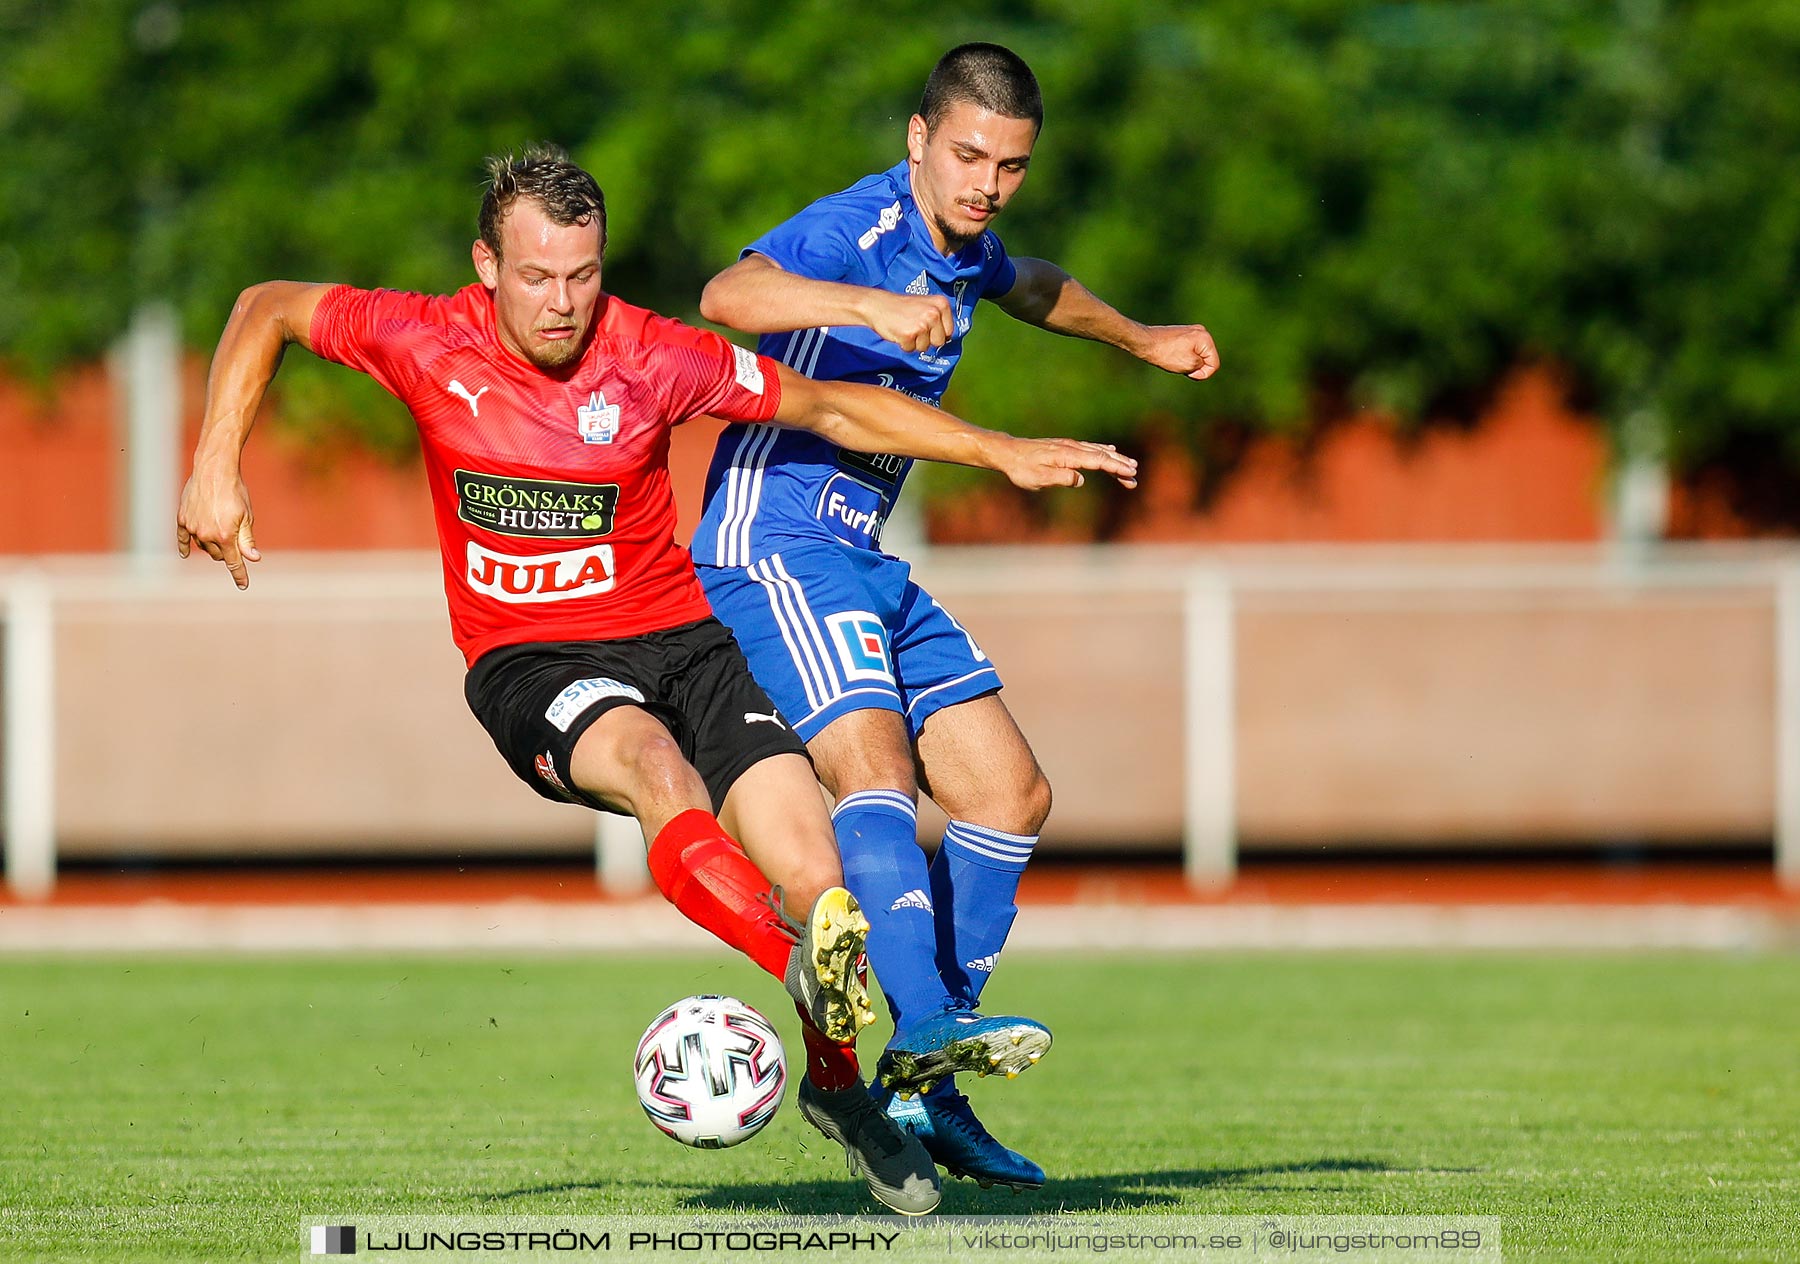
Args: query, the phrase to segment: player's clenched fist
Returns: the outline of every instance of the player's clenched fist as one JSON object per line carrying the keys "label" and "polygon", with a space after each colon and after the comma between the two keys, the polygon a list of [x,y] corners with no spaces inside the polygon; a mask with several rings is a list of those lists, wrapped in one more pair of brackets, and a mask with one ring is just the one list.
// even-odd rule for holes
{"label": "player's clenched fist", "polygon": [[1125,488],[1136,488],[1138,463],[1109,445],[1064,439],[1014,439],[1002,459],[1001,470],[1017,486],[1026,490],[1083,485],[1083,471],[1094,471],[1112,476]]}
{"label": "player's clenched fist", "polygon": [[1203,380],[1217,371],[1220,361],[1216,344],[1207,329],[1201,325],[1153,326],[1147,328],[1144,344],[1139,351],[1141,358],[1159,368],[1197,380]]}
{"label": "player's clenched fist", "polygon": [[869,289],[866,293],[868,326],[878,335],[909,352],[925,351],[945,345],[954,337],[954,313],[948,300],[941,295],[919,296]]}

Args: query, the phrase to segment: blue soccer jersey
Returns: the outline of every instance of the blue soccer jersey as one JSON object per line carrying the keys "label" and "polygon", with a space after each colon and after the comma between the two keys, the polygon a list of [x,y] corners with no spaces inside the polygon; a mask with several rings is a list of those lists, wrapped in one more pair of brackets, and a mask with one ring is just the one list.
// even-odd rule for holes
{"label": "blue soccer jersey", "polygon": [[[954,308],[954,337],[942,347],[911,354],[862,326],[821,327],[761,336],[758,350],[813,378],[867,383],[894,389],[930,404],[938,404],[962,351],[978,299],[1004,294],[1014,285],[1015,271],[998,237],[990,230],[949,258],[938,251],[911,195],[908,164],[904,162],[819,200],[745,248],[800,276],[913,294],[945,296]],[[852,452],[806,432],[767,425],[734,424],[723,432],[708,472],[704,512],[691,546],[695,562],[703,566],[745,567],[793,543],[832,540],[857,548],[878,548],[881,531],[912,463],[904,457]]]}

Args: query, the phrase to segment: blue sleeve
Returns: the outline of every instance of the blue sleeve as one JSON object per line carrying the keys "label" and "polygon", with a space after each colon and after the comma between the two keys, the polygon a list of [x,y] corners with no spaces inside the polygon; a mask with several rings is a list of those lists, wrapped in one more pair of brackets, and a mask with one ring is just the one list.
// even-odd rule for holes
{"label": "blue sleeve", "polygon": [[997,235],[990,230],[983,235],[984,258],[980,294],[983,298],[993,298],[1003,296],[1012,289],[1016,281],[1016,268]]}
{"label": "blue sleeve", "polygon": [[818,280],[843,281],[851,279],[858,250],[846,227],[846,218],[842,213],[822,203],[815,203],[772,229],[746,247],[740,254],[740,258],[752,253],[762,254],[788,272]]}

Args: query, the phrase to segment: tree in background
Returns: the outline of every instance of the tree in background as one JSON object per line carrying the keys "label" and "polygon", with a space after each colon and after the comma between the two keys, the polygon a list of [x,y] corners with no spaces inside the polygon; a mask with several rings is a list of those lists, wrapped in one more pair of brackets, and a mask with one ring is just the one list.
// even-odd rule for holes
{"label": "tree in background", "polygon": [[[1023,52],[1044,82],[1048,119],[1030,183],[1002,226],[1011,249],[1062,260],[1102,295],[1151,320],[1205,320],[1226,351],[1227,371],[1203,388],[1155,375],[1101,348],[1058,342],[997,317],[983,322],[952,403],[1008,428],[1127,438],[1157,415],[1198,436],[1216,421],[1300,432],[1322,391],[1412,420],[1483,390],[1521,359],[1556,362],[1624,445],[1663,451],[1679,468],[1752,470],[1785,516],[1800,502],[1800,182],[1800,7],[1741,0],[1455,0],[1370,5],[1359,0],[1214,0],[1204,6],[1131,0],[1009,2],[951,18],[890,8],[877,37],[856,11],[817,0],[586,7],[527,0],[482,13],[454,0],[372,8],[352,1],[92,0],[81,5],[0,7],[0,359],[39,376],[106,349],[140,300],[173,300],[195,347],[208,346],[242,286],[274,275],[444,290],[466,282],[481,156],[539,138],[561,142],[599,175],[611,199],[610,289],[691,319],[701,285],[747,241],[803,202],[893,161],[925,73],[944,48],[964,38],[999,39]],[[347,375],[310,363],[283,376],[290,419],[345,418],[382,443],[410,444],[403,417]]]}

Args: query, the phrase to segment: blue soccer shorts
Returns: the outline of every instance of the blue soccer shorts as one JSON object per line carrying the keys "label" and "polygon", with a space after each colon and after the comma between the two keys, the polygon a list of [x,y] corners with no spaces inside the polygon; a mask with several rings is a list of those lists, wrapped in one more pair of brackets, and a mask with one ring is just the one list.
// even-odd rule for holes
{"label": "blue soccer shorts", "polygon": [[932,713],[1000,690],[1001,678],[977,643],[937,601],[911,580],[909,563],[876,552],[839,545],[798,543],[743,568],[698,566],[699,576],[718,618],[731,628],[757,680],[803,740],[809,741],[840,716],[872,707],[902,713],[915,738]]}

